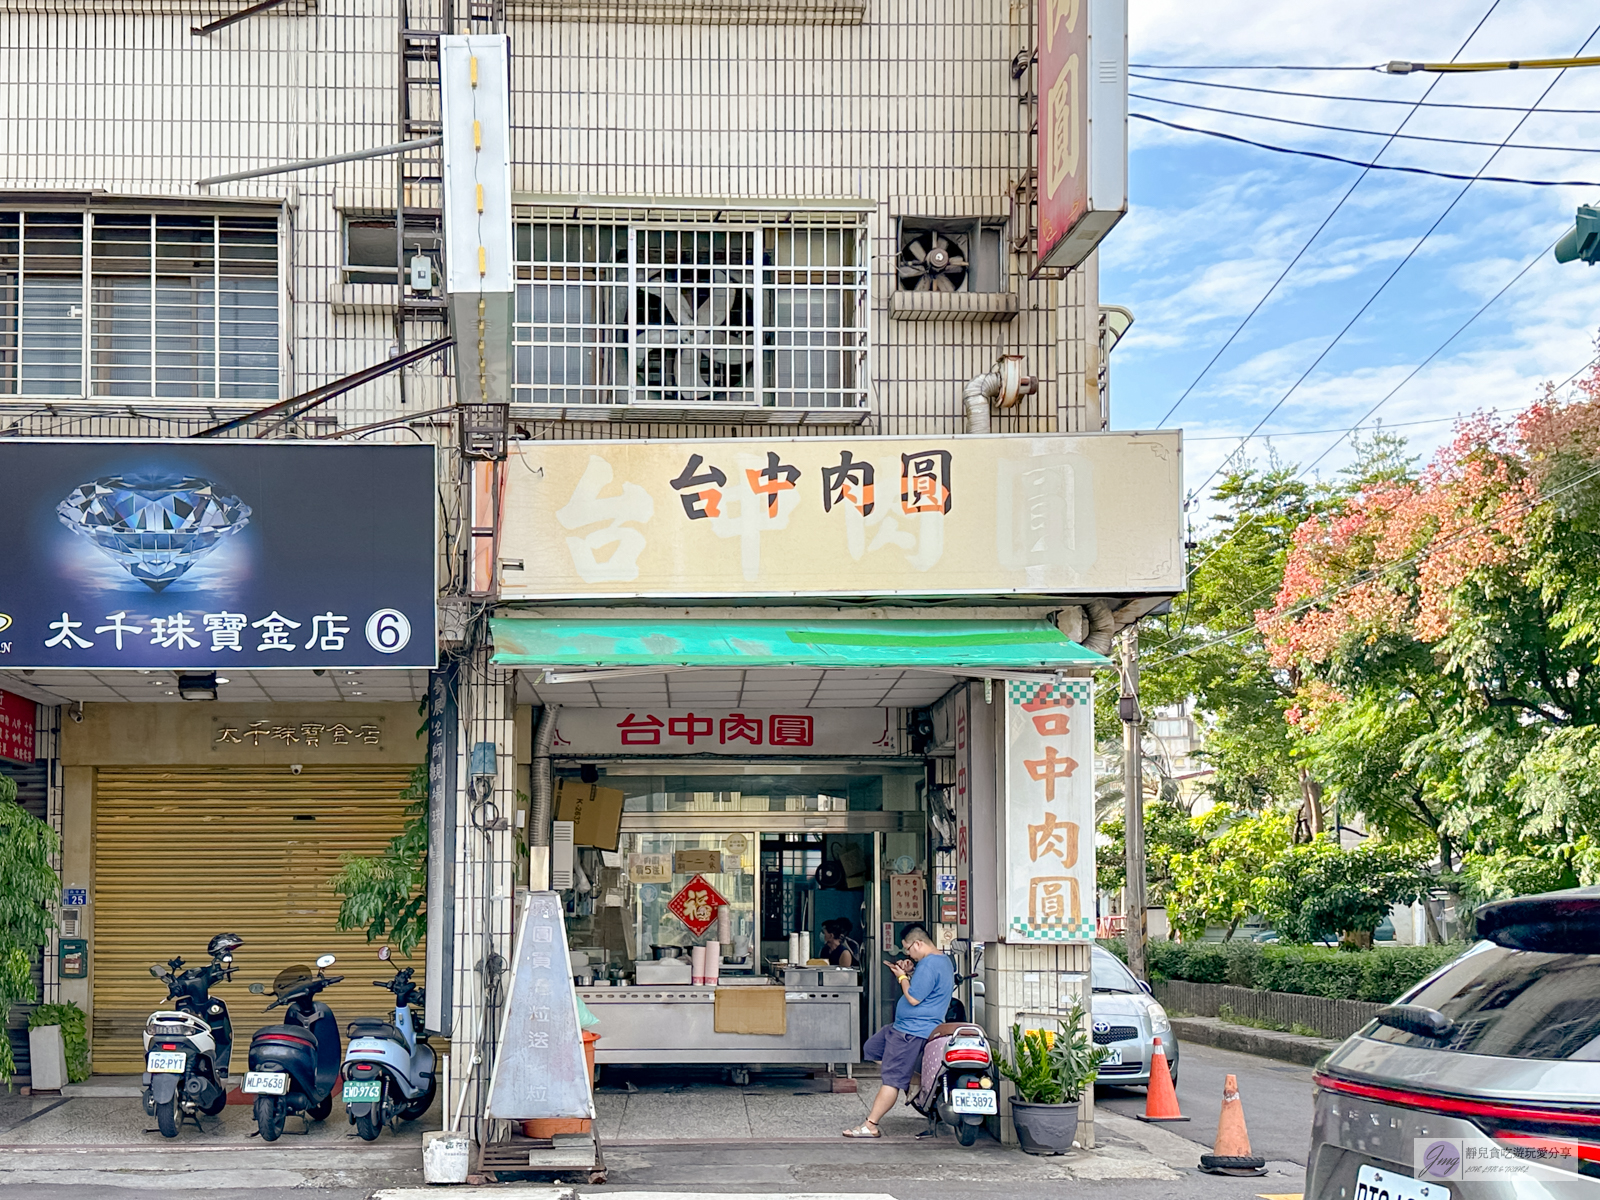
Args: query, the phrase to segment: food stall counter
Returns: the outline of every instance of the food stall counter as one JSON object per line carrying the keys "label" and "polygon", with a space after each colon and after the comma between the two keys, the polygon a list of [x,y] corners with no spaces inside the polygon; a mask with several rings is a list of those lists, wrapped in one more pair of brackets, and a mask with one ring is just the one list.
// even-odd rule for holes
{"label": "food stall counter", "polygon": [[578,988],[578,993],[600,1022],[594,1031],[601,1036],[595,1046],[597,1063],[661,1064],[672,1063],[743,1064],[860,1063],[860,985],[793,989],[774,983],[765,985],[725,986],[652,985]]}

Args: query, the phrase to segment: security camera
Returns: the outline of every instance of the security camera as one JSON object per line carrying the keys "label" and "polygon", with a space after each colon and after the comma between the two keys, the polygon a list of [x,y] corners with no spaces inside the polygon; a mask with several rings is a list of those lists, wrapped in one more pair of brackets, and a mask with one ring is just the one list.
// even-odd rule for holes
{"label": "security camera", "polygon": [[289,769],[293,775],[301,775],[303,768],[302,764],[295,763],[297,764],[291,764]]}

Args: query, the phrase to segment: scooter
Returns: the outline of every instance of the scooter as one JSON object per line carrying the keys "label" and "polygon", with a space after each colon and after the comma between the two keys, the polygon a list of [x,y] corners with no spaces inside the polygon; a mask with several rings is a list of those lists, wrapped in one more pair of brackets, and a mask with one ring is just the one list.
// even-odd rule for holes
{"label": "scooter", "polygon": [[937,1056],[937,1065],[930,1078],[924,1078],[912,1105],[928,1119],[928,1127],[920,1136],[937,1137],[941,1122],[952,1126],[962,1147],[973,1145],[985,1117],[998,1114],[991,1050],[982,1028],[968,1023],[948,1022],[936,1027],[928,1041],[928,1050]]}
{"label": "scooter", "polygon": [[342,1096],[349,1119],[363,1140],[374,1141],[389,1122],[418,1119],[431,1107],[436,1094],[435,1055],[414,1023],[411,1006],[424,1004],[424,991],[411,982],[415,968],[399,969],[391,980],[372,983],[395,993],[393,1021],[376,1018],[359,1018],[347,1026],[349,1038],[342,1073],[344,1079]]}
{"label": "scooter", "polygon": [[[328,986],[342,981],[343,976],[327,976],[324,971],[336,961],[332,954],[317,958],[315,975],[306,965],[289,966],[278,974],[271,988],[277,998],[262,1011],[285,1006],[285,1024],[262,1027],[252,1038],[243,1092],[255,1095],[254,1114],[260,1135],[268,1143],[282,1135],[286,1117],[297,1112],[308,1122],[325,1120],[331,1113],[341,1057],[341,1042],[337,1020],[330,1008],[314,997]],[[266,994],[262,983],[253,983],[249,989],[254,995]]]}
{"label": "scooter", "polygon": [[198,1114],[217,1115],[225,1104],[232,1039],[231,1023],[224,1001],[209,995],[210,988],[233,977],[232,955],[244,942],[235,934],[220,934],[212,938],[207,947],[211,960],[207,966],[185,970],[182,957],[170,959],[164,972],[160,966],[150,966],[150,974],[165,984],[173,1007],[151,1013],[142,1034],[147,1063],[142,1078],[142,1101],[146,1113],[155,1116],[163,1137],[176,1138],[181,1122],[187,1117],[199,1125]]}

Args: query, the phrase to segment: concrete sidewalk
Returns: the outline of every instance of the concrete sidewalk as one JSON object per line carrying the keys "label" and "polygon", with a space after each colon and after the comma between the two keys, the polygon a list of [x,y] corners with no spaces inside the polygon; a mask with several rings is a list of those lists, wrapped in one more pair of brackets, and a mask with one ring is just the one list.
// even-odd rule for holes
{"label": "concrete sidewalk", "polygon": [[[890,1181],[920,1180],[947,1187],[1002,1179],[1048,1181],[1179,1180],[1193,1169],[1194,1145],[1168,1132],[1102,1112],[1098,1148],[1053,1158],[1033,1158],[984,1137],[973,1148],[961,1148],[950,1133],[934,1141],[915,1139],[924,1119],[901,1105],[885,1120],[882,1141],[846,1142],[838,1133],[861,1120],[876,1086],[864,1079],[861,1093],[833,1093],[828,1078],[769,1076],[741,1089],[700,1079],[676,1084],[648,1078],[635,1089],[604,1090],[596,1097],[600,1135],[612,1186],[719,1191],[742,1186],[785,1192],[886,1191]],[[174,1139],[163,1139],[138,1103],[136,1082],[97,1079],[69,1097],[0,1097],[0,1193],[10,1185],[64,1184],[95,1188],[221,1192],[252,1188],[420,1188],[421,1131],[440,1126],[439,1112],[370,1144],[357,1139],[337,1103],[330,1119],[266,1145],[256,1136],[249,1106],[231,1105],[197,1132],[190,1124]],[[303,1127],[292,1117],[289,1131]]]}

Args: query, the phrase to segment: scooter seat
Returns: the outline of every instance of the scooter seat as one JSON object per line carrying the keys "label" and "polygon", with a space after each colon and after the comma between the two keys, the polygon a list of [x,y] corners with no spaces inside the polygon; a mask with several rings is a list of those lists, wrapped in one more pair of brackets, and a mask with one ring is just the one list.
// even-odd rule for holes
{"label": "scooter seat", "polygon": [[945,1022],[937,1026],[929,1036],[930,1040],[934,1038],[955,1036],[959,1032],[965,1031],[978,1036],[984,1036],[981,1028],[969,1022]]}
{"label": "scooter seat", "polygon": [[405,1038],[391,1023],[378,1018],[362,1018],[351,1021],[347,1027],[347,1034],[350,1039],[361,1038],[379,1038],[392,1041],[403,1046],[407,1045]]}
{"label": "scooter seat", "polygon": [[263,1039],[271,1040],[277,1037],[292,1039],[304,1043],[309,1043],[314,1049],[317,1044],[317,1039],[310,1029],[295,1025],[275,1025],[259,1028],[252,1037],[252,1044]]}

